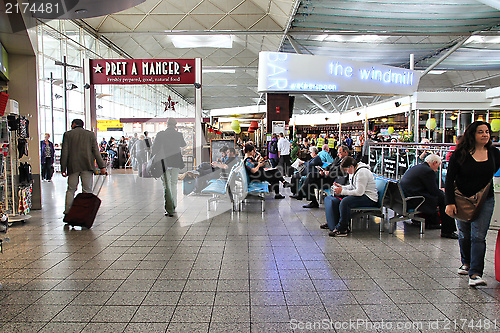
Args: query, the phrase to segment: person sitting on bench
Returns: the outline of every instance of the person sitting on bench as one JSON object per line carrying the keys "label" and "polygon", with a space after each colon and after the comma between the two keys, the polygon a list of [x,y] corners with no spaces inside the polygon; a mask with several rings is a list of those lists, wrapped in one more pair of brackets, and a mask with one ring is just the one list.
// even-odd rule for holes
{"label": "person sitting on bench", "polygon": [[[329,236],[336,237],[347,236],[350,231],[349,226],[351,218],[351,209],[358,207],[369,207],[376,206],[378,201],[378,193],[373,173],[370,171],[369,166],[361,162],[358,163],[353,157],[349,156],[342,161],[341,166],[345,173],[352,175],[349,185],[343,186],[337,183],[333,184],[334,190],[332,187],[335,196],[329,196],[325,198],[325,210],[327,223],[320,226],[323,229],[331,229]],[[342,199],[337,196],[343,196]]]}
{"label": "person sitting on bench", "polygon": [[255,181],[266,181],[270,183],[272,188],[275,193],[275,199],[282,199],[285,197],[279,193],[279,183],[287,184],[284,179],[279,170],[276,168],[268,170],[264,170],[264,166],[266,163],[264,159],[258,161],[255,159],[256,151],[254,146],[250,144],[246,144],[244,149],[245,155],[244,164],[250,180],[250,182]]}

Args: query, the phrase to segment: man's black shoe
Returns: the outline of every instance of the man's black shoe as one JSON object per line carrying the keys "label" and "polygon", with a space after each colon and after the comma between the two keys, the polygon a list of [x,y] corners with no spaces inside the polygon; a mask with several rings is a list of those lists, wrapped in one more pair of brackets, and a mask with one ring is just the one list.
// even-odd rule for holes
{"label": "man's black shoe", "polygon": [[290,197],[298,200],[302,200],[303,198],[299,195],[290,195]]}
{"label": "man's black shoe", "polygon": [[326,223],[319,226],[321,227],[319,228],[324,229],[329,229],[328,223],[327,225]]}
{"label": "man's black shoe", "polygon": [[276,194],[275,197],[275,199],[283,199],[286,197],[280,194]]}
{"label": "man's black shoe", "polygon": [[303,208],[319,208],[319,204],[317,203],[312,202],[307,205],[304,205]]}
{"label": "man's black shoe", "polygon": [[458,234],[455,232],[451,232],[453,233],[441,233],[441,237],[444,238],[454,239],[458,239]]}

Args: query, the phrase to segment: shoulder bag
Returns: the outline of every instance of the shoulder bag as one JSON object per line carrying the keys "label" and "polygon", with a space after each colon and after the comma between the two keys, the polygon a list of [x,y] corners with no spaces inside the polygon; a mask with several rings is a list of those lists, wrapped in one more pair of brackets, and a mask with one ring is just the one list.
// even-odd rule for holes
{"label": "shoulder bag", "polygon": [[154,154],[151,158],[147,163],[147,167],[146,168],[147,174],[155,178],[158,178],[162,176],[166,170],[163,159],[157,160]]}
{"label": "shoulder bag", "polygon": [[455,204],[457,213],[452,217],[457,219],[463,221],[469,222],[475,220],[478,216],[480,212],[482,206],[488,195],[492,182],[491,180],[485,187],[478,192],[472,196],[468,197],[461,193],[458,189],[455,182],[455,188],[454,192],[455,196]]}

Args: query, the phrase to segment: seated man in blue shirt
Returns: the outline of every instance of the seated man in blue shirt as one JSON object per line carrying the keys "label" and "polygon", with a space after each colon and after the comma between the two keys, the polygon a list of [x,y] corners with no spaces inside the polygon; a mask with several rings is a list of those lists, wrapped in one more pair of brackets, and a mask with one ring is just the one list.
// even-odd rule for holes
{"label": "seated man in blue shirt", "polygon": [[327,163],[329,164],[333,163],[334,159],[330,154],[329,152],[329,148],[328,144],[324,144],[322,147],[322,151],[319,152],[318,155],[321,159],[323,163]]}

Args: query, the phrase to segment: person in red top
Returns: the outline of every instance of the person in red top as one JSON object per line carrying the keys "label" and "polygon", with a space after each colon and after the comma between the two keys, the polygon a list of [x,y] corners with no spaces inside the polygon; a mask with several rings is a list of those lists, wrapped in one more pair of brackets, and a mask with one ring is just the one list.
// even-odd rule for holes
{"label": "person in red top", "polygon": [[463,137],[462,135],[457,135],[455,141],[455,146],[451,146],[449,150],[446,155],[445,160],[445,161],[449,161],[453,153],[456,149],[457,146],[461,141]]}

